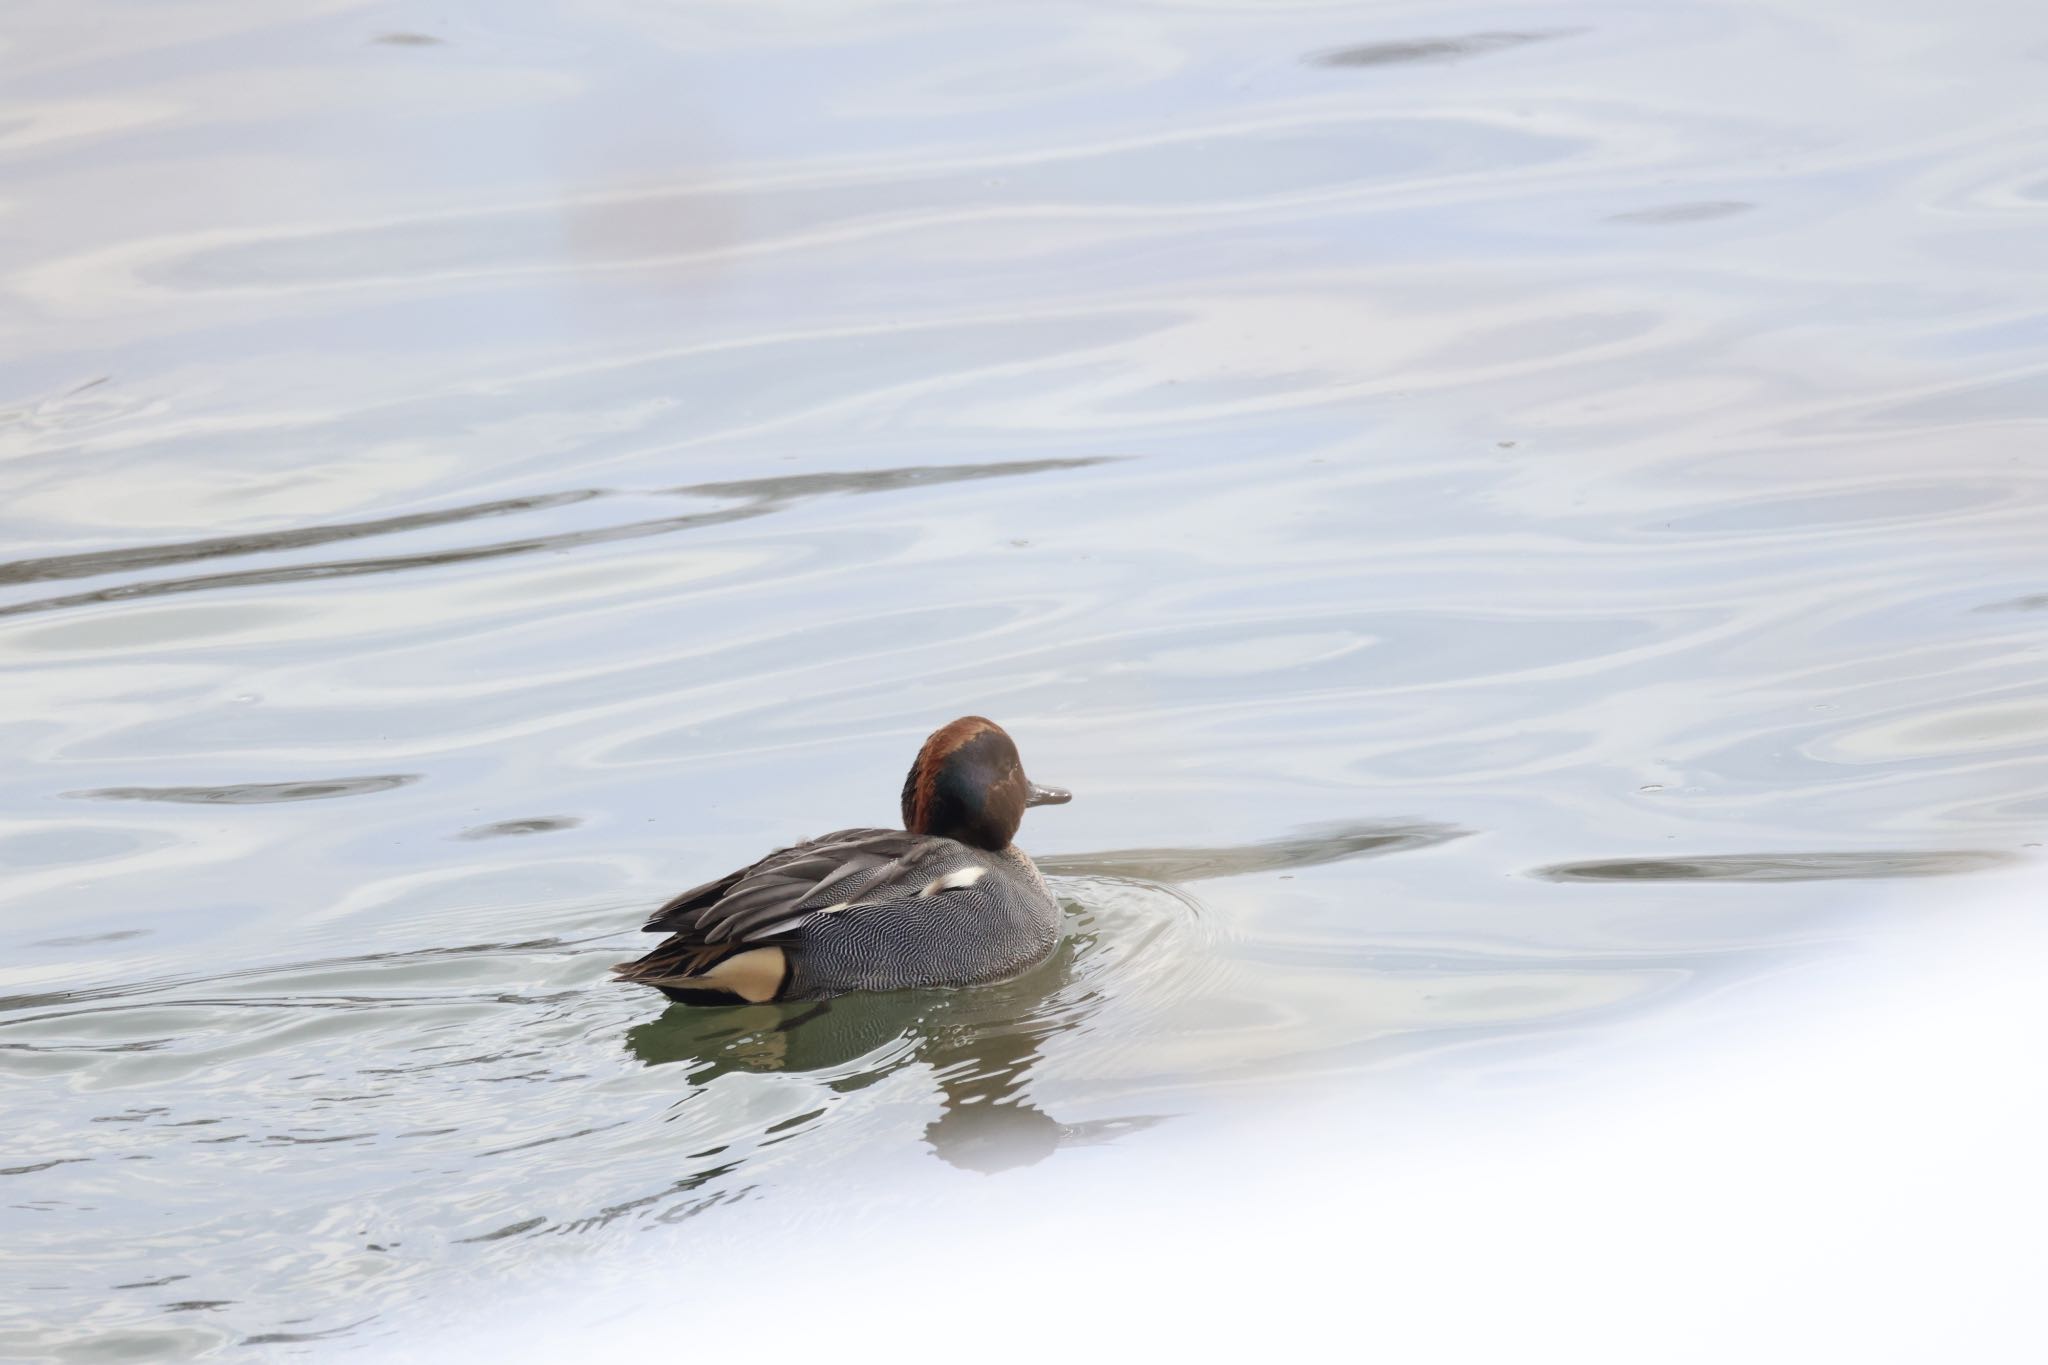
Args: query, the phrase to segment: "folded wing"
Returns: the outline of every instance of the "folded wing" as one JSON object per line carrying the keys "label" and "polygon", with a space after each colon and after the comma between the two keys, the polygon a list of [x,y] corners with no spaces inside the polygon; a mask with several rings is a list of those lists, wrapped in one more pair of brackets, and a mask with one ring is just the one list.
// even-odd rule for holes
{"label": "folded wing", "polygon": [[771,854],[747,868],[686,891],[660,907],[644,926],[647,931],[668,932],[671,936],[642,958],[613,969],[623,979],[664,987],[674,998],[689,998],[676,987],[702,979],[722,962],[755,948],[785,942],[812,917],[879,900],[913,895],[932,840],[900,830],[855,829],[841,831]]}

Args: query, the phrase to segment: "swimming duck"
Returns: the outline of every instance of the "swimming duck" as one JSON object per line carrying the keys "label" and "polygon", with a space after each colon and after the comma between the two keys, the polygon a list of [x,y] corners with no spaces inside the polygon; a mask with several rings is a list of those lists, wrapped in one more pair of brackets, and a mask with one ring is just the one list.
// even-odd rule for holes
{"label": "swimming duck", "polygon": [[980,983],[1016,974],[1044,959],[1057,943],[1061,910],[1029,856],[1012,843],[1026,807],[1067,803],[1072,793],[1029,781],[1011,736],[989,719],[967,715],[929,735],[906,777],[900,798],[904,829],[850,828],[774,852],[751,866],[686,891],[663,905],[643,927],[671,935],[648,955],[613,968],[619,978],[653,987],[682,1003],[711,1004],[817,999],[850,991]]}

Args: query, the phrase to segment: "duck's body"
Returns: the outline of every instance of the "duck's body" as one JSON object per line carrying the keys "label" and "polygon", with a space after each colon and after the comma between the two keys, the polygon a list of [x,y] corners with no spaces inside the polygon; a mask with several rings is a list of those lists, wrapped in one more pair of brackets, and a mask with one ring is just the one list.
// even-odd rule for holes
{"label": "duck's body", "polygon": [[1028,856],[1011,842],[1025,806],[1064,802],[1068,794],[1028,782],[1009,736],[991,721],[966,716],[928,738],[903,787],[904,830],[847,829],[774,852],[751,866],[687,891],[662,907],[643,927],[672,935],[647,956],[615,969],[623,979],[653,986],[677,1001],[706,1005],[820,998],[849,991],[971,984],[1011,976],[1048,956],[1058,940],[1061,910]]}

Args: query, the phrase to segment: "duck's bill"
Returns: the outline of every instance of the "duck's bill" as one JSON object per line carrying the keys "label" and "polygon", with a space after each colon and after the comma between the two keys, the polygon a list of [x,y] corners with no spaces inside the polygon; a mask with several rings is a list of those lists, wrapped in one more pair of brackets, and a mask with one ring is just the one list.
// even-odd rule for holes
{"label": "duck's bill", "polygon": [[1072,793],[1066,789],[1042,785],[1034,782],[1030,784],[1030,793],[1026,802],[1027,807],[1064,804],[1072,800]]}

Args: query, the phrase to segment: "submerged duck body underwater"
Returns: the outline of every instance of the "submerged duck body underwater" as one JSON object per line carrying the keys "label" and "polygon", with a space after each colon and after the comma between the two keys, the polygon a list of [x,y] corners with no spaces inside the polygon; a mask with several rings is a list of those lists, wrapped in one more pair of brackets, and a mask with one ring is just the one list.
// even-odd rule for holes
{"label": "submerged duck body underwater", "polygon": [[1072,794],[1030,781],[1012,738],[990,719],[967,715],[940,728],[925,741],[905,780],[901,800],[904,829],[845,829],[770,854],[753,865],[688,890],[662,906],[642,927],[671,935],[646,956],[613,969],[621,979],[653,987],[682,1004],[713,1004],[818,999],[853,991],[975,984],[1014,975],[1045,959],[1059,942],[1060,908],[1030,857],[1012,843],[1027,807],[1068,802]]}

